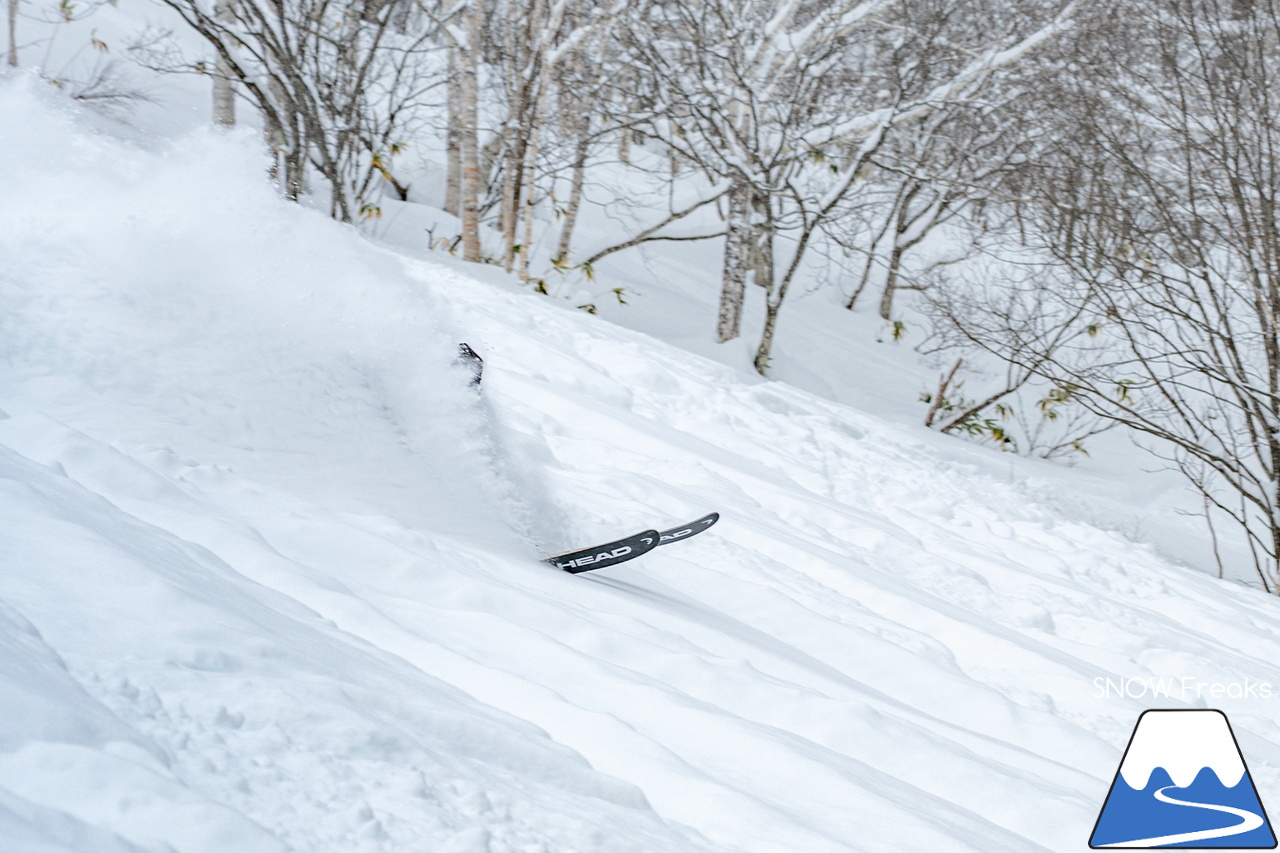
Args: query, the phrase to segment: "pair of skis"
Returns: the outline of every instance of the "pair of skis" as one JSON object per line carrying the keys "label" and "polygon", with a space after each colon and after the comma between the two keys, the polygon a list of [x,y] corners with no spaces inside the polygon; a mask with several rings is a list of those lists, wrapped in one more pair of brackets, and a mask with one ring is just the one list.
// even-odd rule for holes
{"label": "pair of skis", "polygon": [[687,524],[661,531],[651,529],[617,540],[592,547],[565,552],[545,558],[544,562],[550,563],[567,572],[580,573],[619,564],[639,557],[657,547],[692,537],[714,525],[719,518],[719,513],[713,512]]}

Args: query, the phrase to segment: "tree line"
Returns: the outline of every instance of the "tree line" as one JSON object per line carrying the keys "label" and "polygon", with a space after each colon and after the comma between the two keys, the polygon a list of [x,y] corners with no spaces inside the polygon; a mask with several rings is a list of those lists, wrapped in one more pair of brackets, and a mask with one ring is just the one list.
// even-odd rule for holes
{"label": "tree line", "polygon": [[[724,342],[742,335],[742,306],[749,286],[766,292],[765,326],[757,332],[756,369],[767,372],[781,306],[815,254],[839,253],[845,266],[860,269],[860,289],[876,278],[882,289],[880,312],[888,318],[901,285],[904,255],[983,192],[983,184],[1022,144],[1001,132],[998,101],[1016,97],[1018,65],[1075,25],[1080,0],[784,0],[701,0],[696,3],[631,0],[162,0],[208,43],[207,54],[188,58],[171,45],[152,45],[148,59],[156,69],[198,71],[215,80],[215,122],[233,123],[236,94],[260,113],[284,195],[294,199],[312,174],[328,195],[332,216],[357,221],[386,189],[407,193],[394,162],[404,146],[442,143],[447,172],[444,208],[459,218],[458,248],[468,261],[491,260],[530,282],[544,267],[590,269],[605,256],[649,242],[716,239],[724,245],[716,339]],[[680,187],[681,199],[621,243],[581,254],[573,234],[592,169],[627,161],[638,140],[667,160],[665,173],[648,168],[646,179]],[[719,227],[683,232],[680,220],[712,208]],[[554,206],[558,235],[548,240],[538,213]],[[535,239],[555,249],[534,258]]]}

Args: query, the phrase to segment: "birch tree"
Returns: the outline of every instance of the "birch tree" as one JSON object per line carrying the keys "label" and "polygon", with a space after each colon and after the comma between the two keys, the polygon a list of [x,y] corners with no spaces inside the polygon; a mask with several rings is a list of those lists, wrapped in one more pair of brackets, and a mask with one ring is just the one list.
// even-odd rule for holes
{"label": "birch tree", "polygon": [[459,0],[437,17],[437,10],[419,1],[418,7],[436,22],[448,46],[446,152],[446,181],[445,210],[459,218],[464,261],[480,262],[483,256],[480,234],[480,191],[484,178],[480,162],[479,75],[487,18],[486,8],[482,0]]}
{"label": "birch tree", "polygon": [[[232,81],[233,71],[227,62],[220,54],[217,58],[213,78],[213,93],[212,116],[214,124],[222,126],[235,126],[235,94]],[[215,19],[224,25],[234,22],[234,16],[231,6],[233,0],[218,0],[215,9]]]}
{"label": "birch tree", "polygon": [[629,29],[628,45],[657,103],[651,131],[675,152],[729,185],[717,339],[723,342],[738,336],[743,297],[750,283],[760,284],[766,292],[765,321],[753,362],[761,374],[768,369],[780,309],[822,228],[844,213],[851,194],[865,179],[869,164],[897,124],[971,96],[986,77],[1067,28],[1074,2],[999,16],[975,0],[959,11],[955,3],[925,0],[845,0],[819,5],[793,0],[773,5],[740,0],[709,0],[695,5],[665,2],[651,4]]}
{"label": "birch tree", "polygon": [[528,3],[510,3],[493,37],[499,74],[504,93],[505,115],[502,130],[500,228],[503,239],[502,265],[509,271],[517,266],[521,281],[528,281],[535,225],[535,208],[539,199],[538,181],[543,140],[552,122],[555,95],[561,91],[570,99],[559,112],[574,111],[573,93],[564,91],[569,66],[585,62],[608,37],[613,23],[627,6],[628,0],[595,3],[588,0],[534,0]]}
{"label": "birch tree", "polygon": [[15,68],[19,66],[19,60],[16,30],[20,0],[7,0],[8,45],[7,56],[8,65]]}
{"label": "birch tree", "polygon": [[[262,114],[267,140],[279,161],[281,186],[287,198],[296,199],[303,189],[308,165],[323,177],[329,188],[331,216],[349,222],[366,209],[365,196],[375,177],[388,173],[393,136],[429,84],[422,59],[430,44],[433,27],[406,27],[399,0],[369,0],[348,4],[332,4],[324,0],[236,0],[217,5],[209,0],[161,0],[207,42],[217,58],[216,63]],[[163,70],[209,72],[208,62],[157,54],[152,66]]]}
{"label": "birch tree", "polygon": [[1047,79],[1042,115],[1052,126],[1057,145],[1029,169],[1021,213],[1043,272],[997,283],[977,310],[964,311],[956,325],[970,341],[1058,385],[1096,414],[1133,429],[1199,492],[1209,513],[1232,520],[1250,550],[1258,580],[1269,590],[1280,591],[1280,248],[1280,114],[1275,101],[1280,81],[1280,3],[1273,1],[1168,0],[1162,3],[1123,2],[1109,7],[1080,44],[1074,73]]}
{"label": "birch tree", "polygon": [[[1007,206],[1013,177],[1044,148],[1043,134],[1027,108],[1025,94],[1040,84],[1035,76],[1018,69],[1007,69],[1001,75],[989,75],[964,102],[948,103],[895,126],[880,151],[871,158],[872,172],[862,194],[867,198],[866,213],[844,218],[828,230],[839,244],[864,258],[846,308],[853,309],[862,293],[873,284],[880,290],[878,313],[883,320],[892,320],[895,295],[902,289],[922,290],[933,271],[962,261],[975,250],[993,207]],[[936,229],[963,216],[952,236],[950,249],[908,274],[906,258],[928,241]],[[974,207],[975,215],[965,216]]]}
{"label": "birch tree", "polygon": [[[554,76],[558,103],[557,125],[561,138],[570,145],[569,190],[563,212],[563,219],[552,263],[562,268],[568,264],[572,246],[572,240],[582,202],[588,161],[593,141],[593,120],[602,103],[606,70],[603,53],[613,41],[613,34],[602,27],[596,39],[595,49],[585,43],[571,49]],[[570,14],[580,14],[580,8],[574,8]]]}

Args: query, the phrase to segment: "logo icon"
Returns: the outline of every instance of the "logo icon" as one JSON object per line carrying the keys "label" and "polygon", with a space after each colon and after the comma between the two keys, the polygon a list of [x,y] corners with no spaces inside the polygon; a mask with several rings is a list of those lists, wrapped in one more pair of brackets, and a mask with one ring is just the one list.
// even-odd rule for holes
{"label": "logo icon", "polygon": [[1228,721],[1220,710],[1148,710],[1140,716],[1090,839],[1090,848],[1199,848],[1274,849],[1278,844]]}

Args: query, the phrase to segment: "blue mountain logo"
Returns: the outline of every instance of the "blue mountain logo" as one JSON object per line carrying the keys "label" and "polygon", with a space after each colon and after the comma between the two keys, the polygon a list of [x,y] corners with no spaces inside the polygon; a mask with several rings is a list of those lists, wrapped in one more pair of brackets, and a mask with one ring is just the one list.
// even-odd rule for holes
{"label": "blue mountain logo", "polygon": [[1091,837],[1090,848],[1197,848],[1274,849],[1278,844],[1225,714],[1216,710],[1148,710],[1140,716]]}

